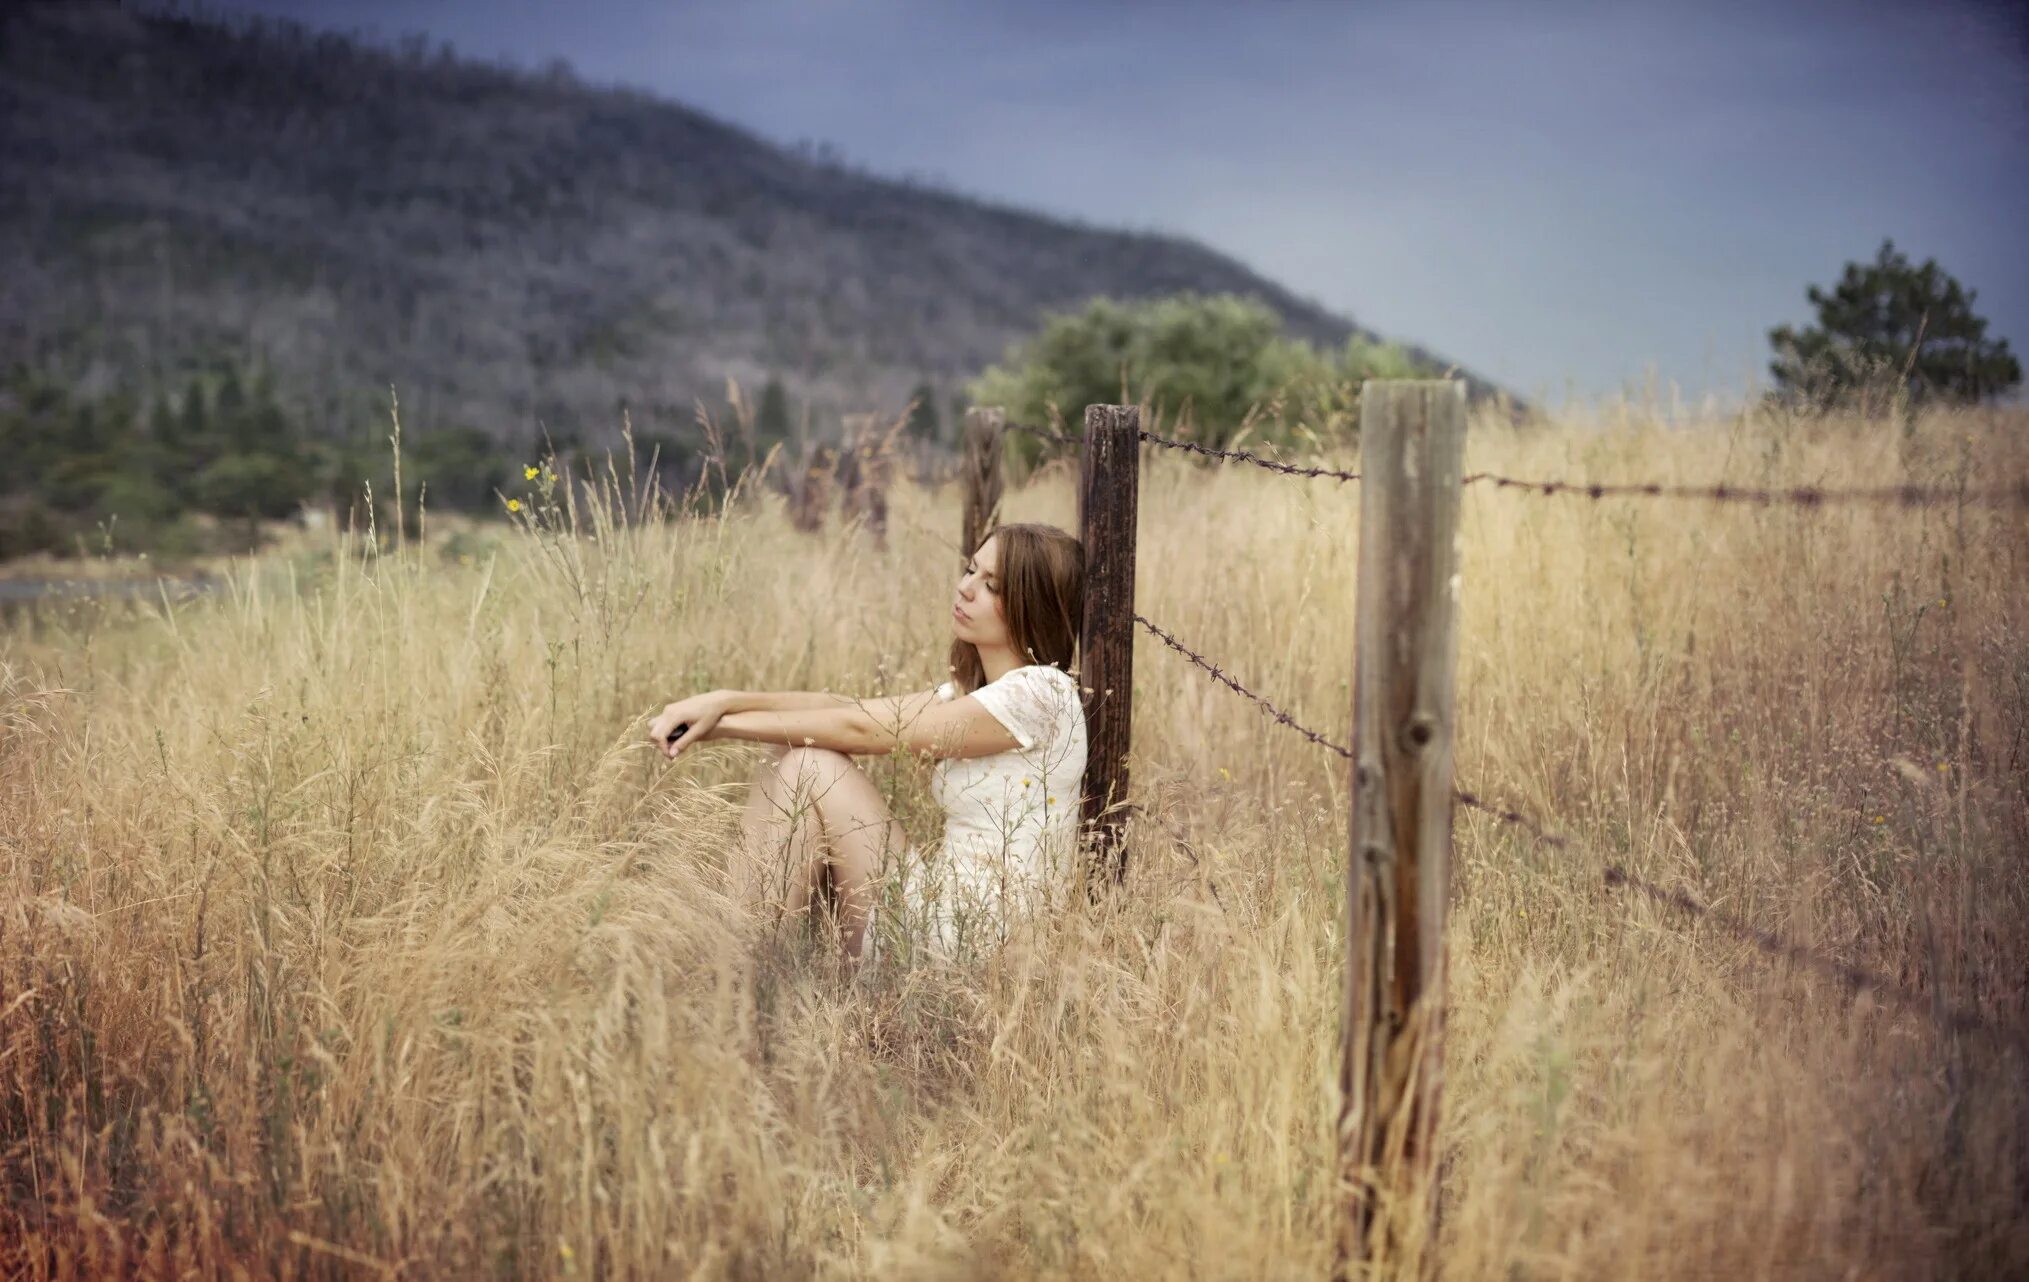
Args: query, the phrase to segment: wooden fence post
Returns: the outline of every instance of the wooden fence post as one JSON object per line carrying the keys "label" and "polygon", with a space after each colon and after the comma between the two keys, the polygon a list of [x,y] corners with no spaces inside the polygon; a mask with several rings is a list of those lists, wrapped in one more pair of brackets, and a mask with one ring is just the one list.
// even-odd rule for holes
{"label": "wooden fence post", "polygon": [[1124,877],[1126,858],[1123,836],[1129,775],[1126,759],[1131,745],[1136,527],[1139,467],[1139,410],[1137,406],[1094,405],[1086,407],[1080,494],[1080,533],[1085,555],[1085,587],[1080,652],[1088,731],[1088,757],[1083,786],[1083,818],[1094,831],[1096,869],[1107,869],[1116,882]]}
{"label": "wooden fence post", "polygon": [[1356,598],[1351,834],[1347,876],[1348,950],[1341,1043],[1339,1140],[1340,1188],[1345,1201],[1336,1256],[1338,1277],[1353,1277],[1361,1265],[1393,1277],[1400,1270],[1427,1271],[1434,1257],[1437,1124],[1441,1097],[1446,953],[1444,937],[1452,830],[1454,683],[1459,582],[1457,546],[1465,414],[1462,382],[1370,380],[1361,396],[1361,505]]}
{"label": "wooden fence post", "polygon": [[965,486],[961,546],[961,567],[972,558],[986,534],[996,521],[1004,487],[1002,469],[1005,411],[999,407],[969,408],[965,411],[962,481]]}

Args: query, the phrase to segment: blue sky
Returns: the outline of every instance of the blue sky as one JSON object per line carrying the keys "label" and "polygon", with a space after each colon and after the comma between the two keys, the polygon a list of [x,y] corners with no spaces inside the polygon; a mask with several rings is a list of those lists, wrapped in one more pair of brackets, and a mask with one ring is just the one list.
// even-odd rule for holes
{"label": "blue sky", "polygon": [[1976,307],[2020,355],[2029,344],[2029,26],[2017,7],[1946,0],[1929,3],[1443,3],[948,3],[919,0],[723,0],[709,4],[611,0],[213,0],[212,8],[262,11],[389,38],[425,32],[470,55],[536,66],[561,56],[589,81],[629,84],[675,98],[783,142],[823,141],[874,172],[917,175],[977,195],[1089,221],[1188,234],[1382,333],[1422,343],[1534,398],[1609,394],[1648,377],[1732,401],[1764,370],[1769,326],[1810,320],[1804,292],[1891,237],[1914,258],[1932,257],[1980,295]]}

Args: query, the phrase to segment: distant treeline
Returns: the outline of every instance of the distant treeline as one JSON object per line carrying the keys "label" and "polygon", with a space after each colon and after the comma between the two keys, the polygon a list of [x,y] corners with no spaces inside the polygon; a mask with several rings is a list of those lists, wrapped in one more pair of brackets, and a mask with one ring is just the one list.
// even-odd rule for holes
{"label": "distant treeline", "polygon": [[[0,378],[0,448],[10,465],[0,471],[0,561],[40,551],[60,555],[148,552],[171,555],[248,551],[260,544],[264,524],[321,513],[336,524],[363,528],[371,517],[379,528],[393,529],[395,404],[358,415],[359,427],[335,437],[311,431],[269,371],[217,358],[144,395],[127,389],[91,395],[77,389],[89,380],[17,366]],[[523,487],[525,470],[541,461],[578,469],[625,453],[616,413],[613,429],[590,439],[574,428],[532,429],[517,448],[476,427],[431,425],[403,414],[400,455],[402,498],[412,529],[420,509],[494,515]],[[635,466],[645,484],[649,469],[665,493],[680,495],[707,478],[707,453],[717,447],[735,472],[780,446],[796,454],[795,440],[837,436],[838,423],[812,422],[808,407],[794,403],[779,379],[769,378],[757,397],[699,407],[713,419],[716,447],[700,427],[632,426]],[[908,419],[907,436],[935,448],[945,423],[930,385],[923,384]]]}
{"label": "distant treeline", "polygon": [[[95,397],[78,393],[69,381],[17,367],[0,387],[0,445],[13,465],[0,474],[0,558],[40,551],[93,550],[196,552],[249,547],[261,521],[295,517],[307,505],[347,510],[361,504],[369,481],[391,497],[392,459],[383,431],[377,447],[364,430],[351,440],[312,439],[284,405],[269,374],[222,364],[192,372],[179,387],[144,397],[126,389]],[[457,428],[419,434],[405,444],[405,483],[429,484],[431,502],[446,507],[479,508],[509,476],[510,459],[478,431]]]}

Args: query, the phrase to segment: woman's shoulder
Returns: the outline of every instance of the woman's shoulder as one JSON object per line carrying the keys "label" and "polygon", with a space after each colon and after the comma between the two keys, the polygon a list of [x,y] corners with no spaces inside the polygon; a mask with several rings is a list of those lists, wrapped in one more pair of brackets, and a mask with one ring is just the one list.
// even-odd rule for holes
{"label": "woman's shoulder", "polygon": [[1053,665],[1037,663],[1012,669],[1001,677],[998,683],[1024,687],[1057,695],[1078,693],[1078,680],[1062,668]]}
{"label": "woman's shoulder", "polygon": [[[1077,678],[1062,668],[1045,664],[1031,664],[1014,668],[970,693],[976,696],[990,690],[996,695],[1015,692],[1044,693],[1054,696],[1075,696],[1080,692]],[[961,693],[954,681],[947,680],[936,687],[934,696],[940,701],[954,701]]]}

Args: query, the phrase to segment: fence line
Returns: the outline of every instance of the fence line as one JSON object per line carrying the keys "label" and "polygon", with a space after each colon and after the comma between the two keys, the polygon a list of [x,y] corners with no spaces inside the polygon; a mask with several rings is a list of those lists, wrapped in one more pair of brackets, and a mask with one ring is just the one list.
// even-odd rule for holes
{"label": "fence line", "polygon": [[1276,721],[1289,727],[1316,745],[1326,748],[1349,761],[1353,755],[1350,748],[1331,741],[1298,723],[1287,713],[1262,696],[1247,688],[1223,670],[1186,646],[1169,633],[1136,612],[1132,618],[1168,646],[1224,684],[1271,713]]}
{"label": "fence line", "polygon": [[1967,490],[1909,485],[1845,490],[1829,490],[1812,486],[1770,489],[1727,485],[1689,485],[1650,483],[1605,483],[1520,479],[1485,472],[1466,475],[1461,484],[1492,483],[1495,487],[1544,494],[1572,494],[1597,499],[1608,497],[1667,497],[1722,502],[1743,502],[1774,506],[1818,507],[1839,504],[1893,505],[1909,508],[1961,502],[1982,506],[2029,508],[2029,480],[2012,487]]}
{"label": "fence line", "polygon": [[[1709,921],[1770,954],[1803,964],[1837,979],[1852,990],[1882,994],[1904,1006],[1935,1017],[1954,1031],[1992,1029],[1990,1020],[1962,1009],[1935,1010],[1920,996],[1878,973],[1822,956],[1811,949],[1700,902],[1684,891],[1668,891],[1615,864],[1604,869],[1605,883],[1610,887],[1629,887],[1663,903]],[[1274,715],[1275,720],[1343,758],[1351,760],[1354,752],[1301,725],[1269,700],[1241,684],[1219,665],[1211,662],[1138,613],[1135,621],[1193,664]],[[1568,846],[1567,837],[1548,831],[1539,821],[1519,811],[1487,802],[1471,791],[1454,788],[1453,801],[1512,825],[1524,828],[1544,843],[1562,850]]]}
{"label": "fence line", "polygon": [[1298,477],[1335,479],[1341,482],[1360,480],[1360,473],[1321,467],[1304,467],[1271,460],[1249,451],[1219,449],[1197,443],[1162,437],[1144,430],[1139,436],[1142,441],[1159,447],[1184,451],[1218,459],[1244,462],[1275,472]]}
{"label": "fence line", "polygon": [[[1765,488],[1724,484],[1697,485],[1653,482],[1584,482],[1517,478],[1490,472],[1466,474],[1461,485],[1487,483],[1501,489],[1514,489],[1545,495],[1578,495],[1594,499],[1656,497],[1811,508],[1843,504],[1918,507],[1962,503],[1978,506],[2029,508],[2029,479],[2010,487],[1963,489],[1909,485],[1837,490],[1811,486]],[[1341,482],[1361,480],[1361,473],[1325,467],[1296,465],[1270,459],[1249,451],[1222,449],[1141,430],[1138,437],[1144,443],[1220,460],[1244,462],[1274,472],[1298,477],[1334,479]],[[1082,439],[1037,426],[1010,421],[1005,427],[1069,448],[1082,445]]]}
{"label": "fence line", "polygon": [[[1156,624],[1136,612],[1134,620],[1169,647],[1222,683],[1272,714],[1275,721],[1288,727],[1313,743],[1349,761],[1355,756],[1350,748],[1330,740],[1301,724],[1269,700],[1241,684],[1219,665],[1211,662]],[[1488,815],[1509,825],[1522,827],[1544,843],[1562,849],[1567,843],[1565,837],[1550,832],[1535,820],[1519,811],[1488,802],[1470,790],[1454,789],[1454,802]]]}
{"label": "fence line", "polygon": [[[1307,467],[1273,460],[1249,451],[1221,449],[1193,442],[1170,438],[1145,430],[1140,430],[1138,435],[1141,442],[1164,448],[1184,451],[1220,460],[1245,462],[1274,472],[1298,477],[1335,479],[1341,482],[1360,480],[1359,473],[1324,467]],[[1005,427],[1065,447],[1082,446],[1082,439],[1037,426],[1009,421]]]}
{"label": "fence line", "polygon": [[[1394,1249],[1375,1180],[1408,1181],[1392,1193],[1422,1203],[1434,1186],[1434,1131],[1439,1100],[1444,991],[1443,942],[1453,821],[1448,807],[1427,805],[1419,790],[1428,783],[1448,791],[1451,806],[1466,806],[1562,850],[1569,843],[1533,817],[1453,785],[1450,756],[1456,574],[1451,560],[1459,490],[1474,483],[1544,495],[1675,498],[1818,509],[1837,504],[1919,507],[1945,504],[2029,508],[2029,480],[1992,488],[1897,486],[1854,489],[1528,480],[1487,472],[1460,475],[1463,402],[1454,386],[1383,381],[1362,402],[1362,430],[1381,491],[1363,495],[1353,703],[1356,748],[1332,742],[1133,609],[1134,513],[1141,444],[1252,465],[1286,476],[1359,481],[1361,473],[1293,464],[1140,431],[1135,407],[1088,406],[1085,439],[1028,424],[1005,422],[1004,427],[1083,453],[1079,521],[1088,551],[1105,548],[1107,573],[1125,581],[1088,597],[1080,645],[1090,666],[1098,639],[1105,697],[1086,713],[1110,746],[1086,771],[1085,808],[1089,825],[1097,793],[1107,816],[1125,799],[1131,707],[1132,634],[1136,625],[1304,738],[1350,762],[1352,811],[1347,890],[1348,950],[1340,1080],[1339,1175],[1348,1192],[1333,1276],[1351,1277],[1354,1263]],[[1677,892],[1666,891],[1614,864],[1604,869],[1608,888],[1627,887],[1714,924],[1758,948],[1933,1017],[1945,1029],[1995,1031],[2029,1049],[2029,1039],[1933,995],[1928,1000],[1872,971],[1836,961]],[[1378,787],[1400,768],[1407,791]],[[1117,826],[1103,826],[1101,849],[1119,842]],[[1116,878],[1124,871],[1124,846],[1108,861]]]}
{"label": "fence line", "polygon": [[1537,840],[1554,848],[1563,849],[1569,844],[1565,836],[1549,831],[1538,821],[1517,810],[1486,801],[1470,791],[1460,789],[1454,791],[1454,798],[1457,803],[1485,814],[1507,824],[1520,827],[1531,833]]}
{"label": "fence line", "polygon": [[1852,993],[1870,992],[1907,1009],[1931,1018],[1952,1032],[1993,1032],[2029,1052],[2029,1036],[2018,1029],[2001,1026],[1988,1017],[1959,1005],[1947,1005],[1939,993],[1927,998],[1878,973],[1824,956],[1812,949],[1700,902],[1684,891],[1669,891],[1613,863],[1603,871],[1607,888],[1631,888],[1655,900],[1712,923],[1770,955],[1804,965],[1843,983]]}

